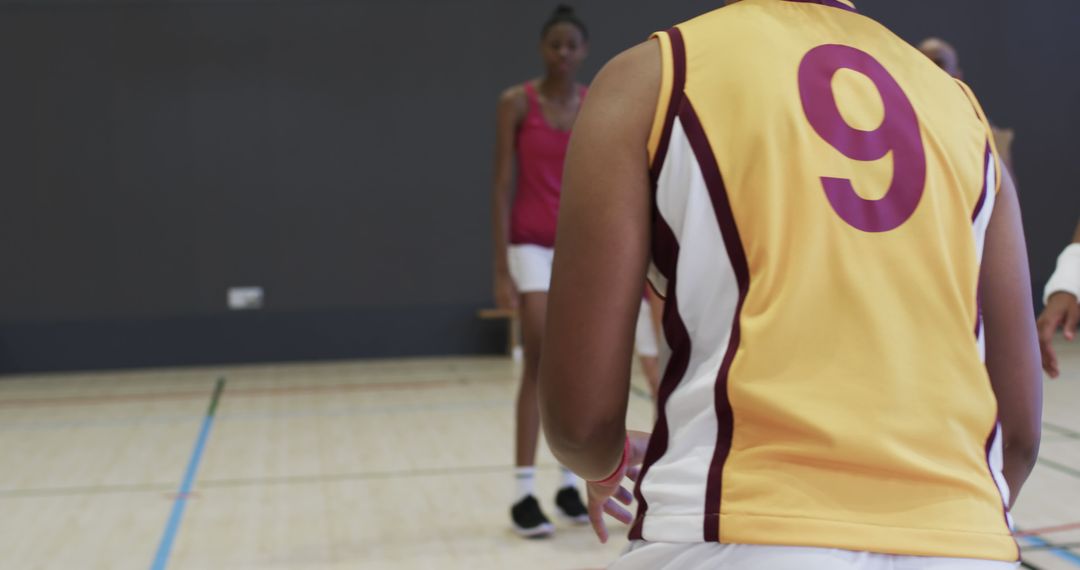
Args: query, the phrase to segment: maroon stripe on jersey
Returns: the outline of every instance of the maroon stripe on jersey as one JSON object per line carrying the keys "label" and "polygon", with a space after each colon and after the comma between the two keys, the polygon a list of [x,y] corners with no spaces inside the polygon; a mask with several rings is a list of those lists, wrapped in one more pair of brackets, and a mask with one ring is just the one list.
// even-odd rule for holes
{"label": "maroon stripe on jersey", "polygon": [[[988,173],[991,166],[990,162],[993,158],[992,149],[988,140],[986,147],[983,170],[984,175],[981,193],[972,216],[972,223],[975,223],[986,203],[989,192],[989,177]],[[977,340],[982,332],[981,291],[977,289],[976,296],[976,320],[974,333]],[[978,260],[981,266],[982,259]]]}
{"label": "maroon stripe on jersey", "polygon": [[988,174],[992,158],[992,150],[988,141],[986,146],[983,170],[984,175],[981,193],[979,197],[971,218],[973,223],[975,222],[985,205],[989,191],[989,178]]}
{"label": "maroon stripe on jersey", "polygon": [[704,178],[709,193],[713,208],[738,285],[739,296],[731,328],[730,339],[715,384],[715,409],[718,425],[717,441],[707,481],[705,503],[704,540],[718,542],[720,538],[719,527],[720,506],[723,487],[723,468],[730,452],[733,430],[733,415],[728,392],[729,371],[740,343],[740,321],[742,309],[749,287],[749,273],[747,260],[728,197],[726,187],[707,136],[690,101],[686,100],[680,112],[679,117]]}
{"label": "maroon stripe on jersey", "polygon": [[[1006,528],[1011,532],[1012,528],[1010,527],[1008,514],[1009,508],[1005,501],[1005,497],[1002,495],[992,468],[991,455],[994,441],[997,434],[1000,423],[1000,418],[996,418],[995,423],[991,430],[984,447],[986,460],[987,469],[995,489],[997,489],[1002,501],[1002,513]],[[1014,537],[1013,540],[1016,546],[1017,558],[1019,560],[1021,550]]]}
{"label": "maroon stripe on jersey", "polygon": [[650,170],[650,176],[654,189],[661,172],[667,153],[674,121],[682,102],[686,75],[686,56],[684,40],[681,31],[676,27],[667,30],[671,45],[673,69],[673,76],[672,89],[665,115],[665,119],[662,132]]}
{"label": "maroon stripe on jersey", "polygon": [[817,4],[841,9],[852,12],[857,12],[856,8],[835,0],[787,0],[793,2],[797,2]]}
{"label": "maroon stripe on jersey", "polygon": [[684,377],[689,364],[691,349],[690,337],[679,312],[676,291],[676,274],[679,246],[672,230],[662,218],[657,216],[654,232],[654,251],[663,250],[663,255],[655,255],[658,268],[669,276],[662,319],[664,337],[671,349],[671,356],[662,378],[657,397],[657,419],[650,439],[642,469],[635,486],[634,494],[638,504],[638,511],[629,535],[630,540],[642,540],[643,522],[648,509],[648,504],[642,493],[641,486],[651,468],[666,452],[668,447],[669,429],[666,413],[667,401]]}
{"label": "maroon stripe on jersey", "polygon": [[[651,206],[651,229],[652,233],[651,248],[652,262],[664,279],[669,282],[674,279],[674,268],[677,264],[678,246],[672,247],[666,239],[661,239],[662,236],[674,235],[660,214],[656,198],[657,190],[655,184],[652,191]],[[646,276],[646,282],[661,299],[667,300],[667,292],[658,290],[650,278]],[[675,238],[671,236],[671,242],[675,242]]]}

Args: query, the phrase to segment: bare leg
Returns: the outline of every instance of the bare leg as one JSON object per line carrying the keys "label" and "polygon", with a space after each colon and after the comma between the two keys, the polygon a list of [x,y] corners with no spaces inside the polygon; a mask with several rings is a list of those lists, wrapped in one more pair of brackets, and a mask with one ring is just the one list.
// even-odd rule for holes
{"label": "bare leg", "polygon": [[526,293],[521,295],[519,310],[523,335],[524,360],[522,377],[517,400],[515,466],[526,467],[535,465],[540,425],[538,405],[537,376],[540,359],[541,341],[543,336],[546,316],[547,293]]}
{"label": "bare leg", "polygon": [[644,373],[649,384],[650,390],[654,401],[657,400],[660,380],[659,362],[657,357],[653,356],[640,356],[639,359]]}

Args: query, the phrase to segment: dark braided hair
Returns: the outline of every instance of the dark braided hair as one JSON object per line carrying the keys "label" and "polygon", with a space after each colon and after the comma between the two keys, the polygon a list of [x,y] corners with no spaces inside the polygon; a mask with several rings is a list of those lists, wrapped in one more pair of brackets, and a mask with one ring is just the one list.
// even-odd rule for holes
{"label": "dark braided hair", "polygon": [[561,23],[568,23],[578,28],[585,40],[588,41],[588,31],[586,26],[582,20],[577,16],[573,7],[563,4],[559,4],[553,12],[542,28],[541,38],[545,37],[551,28]]}

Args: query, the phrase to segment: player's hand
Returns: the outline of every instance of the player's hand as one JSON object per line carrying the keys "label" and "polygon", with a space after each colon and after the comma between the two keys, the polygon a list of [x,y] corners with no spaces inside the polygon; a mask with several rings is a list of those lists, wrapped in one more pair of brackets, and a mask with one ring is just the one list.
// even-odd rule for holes
{"label": "player's hand", "polygon": [[621,484],[626,476],[635,482],[640,472],[640,466],[644,460],[650,434],[637,431],[628,431],[629,447],[627,463],[620,473],[609,486],[591,482],[587,482],[587,499],[590,522],[601,543],[606,543],[609,536],[603,517],[604,512],[627,525],[632,523],[633,517],[629,511],[619,504],[629,506],[633,500],[632,492]]}
{"label": "player's hand", "polygon": [[497,271],[495,272],[494,291],[496,307],[500,309],[516,310],[518,303],[518,294],[514,283],[508,271]]}
{"label": "player's hand", "polygon": [[1057,292],[1050,296],[1044,309],[1037,322],[1043,369],[1052,378],[1057,378],[1060,372],[1056,355],[1052,343],[1054,335],[1058,329],[1063,329],[1065,338],[1070,341],[1075,340],[1077,327],[1080,322],[1080,307],[1076,296],[1066,292]]}

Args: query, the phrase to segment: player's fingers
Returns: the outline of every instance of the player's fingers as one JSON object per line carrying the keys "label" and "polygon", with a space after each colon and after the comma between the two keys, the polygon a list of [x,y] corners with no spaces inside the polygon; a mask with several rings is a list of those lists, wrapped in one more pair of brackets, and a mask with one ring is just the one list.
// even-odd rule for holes
{"label": "player's fingers", "polygon": [[1052,342],[1055,333],[1062,323],[1065,317],[1064,312],[1059,311],[1049,306],[1037,320],[1037,325],[1039,340],[1041,344]]}
{"label": "player's fingers", "polygon": [[1057,354],[1054,353],[1054,345],[1053,341],[1043,341],[1040,334],[1039,343],[1039,354],[1042,358],[1042,368],[1050,378],[1057,378]]}
{"label": "player's fingers", "polygon": [[1070,341],[1074,340],[1078,324],[1080,324],[1080,304],[1072,303],[1068,309],[1064,320],[1063,329],[1065,338]]}
{"label": "player's fingers", "polygon": [[625,505],[630,505],[633,501],[633,495],[629,490],[624,487],[619,487],[614,496],[614,498],[620,502]]}
{"label": "player's fingers", "polygon": [[593,530],[601,543],[606,543],[608,539],[608,533],[603,518],[603,511],[601,505],[591,504],[589,506],[589,519]]}
{"label": "player's fingers", "polygon": [[604,512],[616,519],[625,524],[629,524],[632,522],[633,518],[629,511],[620,506],[612,500],[607,500],[604,505]]}
{"label": "player's fingers", "polygon": [[1056,355],[1051,342],[1043,342],[1040,338],[1040,350],[1043,370],[1052,378],[1056,378],[1058,375]]}

